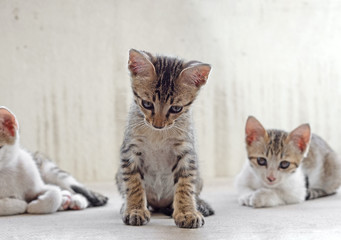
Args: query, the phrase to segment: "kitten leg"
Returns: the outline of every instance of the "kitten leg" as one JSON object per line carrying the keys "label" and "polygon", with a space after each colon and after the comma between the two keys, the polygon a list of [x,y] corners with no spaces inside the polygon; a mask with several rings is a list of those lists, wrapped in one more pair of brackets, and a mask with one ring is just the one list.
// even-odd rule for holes
{"label": "kitten leg", "polygon": [[4,199],[0,199],[0,216],[12,215],[25,213],[27,208],[27,202],[25,201],[13,198],[2,198]]}
{"label": "kitten leg", "polygon": [[88,189],[74,178],[73,176],[66,172],[58,168],[58,166],[47,157],[41,153],[36,152],[33,156],[37,166],[44,181],[47,184],[55,185],[59,187],[63,190],[67,190],[72,193],[78,193],[84,196],[89,202],[87,206],[90,207],[102,206],[106,204],[108,200],[108,198],[101,194],[96,192],[94,192]]}
{"label": "kitten leg", "polygon": [[195,177],[190,173],[184,170],[181,174],[181,177],[179,177],[174,197],[174,210],[173,217],[177,226],[183,228],[196,228],[200,227],[204,225],[204,218],[202,214],[198,211],[196,207],[195,192],[195,188],[193,182],[195,181]]}
{"label": "kitten leg", "polygon": [[79,194],[74,194],[72,195],[71,196],[71,202],[69,208],[73,210],[81,210],[87,208],[89,204],[87,200],[83,195]]}
{"label": "kitten leg", "polygon": [[308,187],[306,199],[307,200],[328,196],[335,194],[338,188],[340,187],[341,183],[341,165],[340,160],[336,153],[334,152],[329,152],[325,157],[323,164],[323,170],[321,173],[321,179],[319,182],[318,186],[309,186],[309,179],[307,179],[308,183]]}
{"label": "kitten leg", "polygon": [[121,169],[121,173],[118,177],[119,179],[122,178],[123,183],[122,188],[125,192],[124,194],[125,202],[121,210],[122,214],[122,219],[125,224],[130,225],[138,226],[143,225],[149,222],[151,214],[147,208],[147,204],[145,190],[143,186],[142,180],[143,178],[136,163],[131,160],[127,159],[122,159]]}
{"label": "kitten leg", "polygon": [[66,190],[62,190],[61,192],[62,196],[62,202],[60,208],[59,207],[58,211],[63,211],[68,209],[70,205],[71,201],[71,194],[70,192]]}
{"label": "kitten leg", "polygon": [[306,200],[310,200],[318,198],[327,196],[335,194],[335,192],[331,193],[328,194],[325,190],[322,189],[311,188],[307,189],[307,191]]}
{"label": "kitten leg", "polygon": [[32,201],[28,204],[27,211],[28,213],[37,214],[50,213],[55,212],[60,208],[62,201],[62,197],[61,190],[57,187],[49,185],[46,185],[45,188],[40,194],[37,199]]}
{"label": "kitten leg", "polygon": [[281,197],[278,193],[278,192],[273,189],[261,188],[254,192],[250,195],[249,196],[248,203],[246,200],[246,205],[251,206],[255,208],[267,207],[271,207],[285,204],[286,202]]}

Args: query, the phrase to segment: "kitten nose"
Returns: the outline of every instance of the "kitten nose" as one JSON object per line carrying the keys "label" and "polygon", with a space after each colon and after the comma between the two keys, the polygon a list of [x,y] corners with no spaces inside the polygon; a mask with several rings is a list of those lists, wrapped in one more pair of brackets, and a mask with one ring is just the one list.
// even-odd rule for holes
{"label": "kitten nose", "polygon": [[161,129],[165,127],[163,126],[159,126],[153,125],[153,127],[157,129]]}
{"label": "kitten nose", "polygon": [[276,178],[272,176],[270,176],[266,178],[270,181],[268,182],[272,182],[276,180]]}

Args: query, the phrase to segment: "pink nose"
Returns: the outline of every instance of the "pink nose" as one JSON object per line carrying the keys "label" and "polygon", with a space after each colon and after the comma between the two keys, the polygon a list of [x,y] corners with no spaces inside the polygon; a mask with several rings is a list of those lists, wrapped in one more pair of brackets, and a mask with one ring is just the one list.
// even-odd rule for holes
{"label": "pink nose", "polygon": [[272,176],[270,176],[266,178],[270,181],[268,182],[272,182],[276,180],[276,178]]}

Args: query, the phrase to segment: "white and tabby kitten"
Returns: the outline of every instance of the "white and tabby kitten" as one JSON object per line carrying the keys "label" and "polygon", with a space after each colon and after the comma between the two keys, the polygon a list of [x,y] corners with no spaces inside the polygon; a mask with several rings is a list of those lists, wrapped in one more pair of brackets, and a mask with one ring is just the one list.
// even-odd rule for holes
{"label": "white and tabby kitten", "polygon": [[341,184],[341,165],[340,160],[334,151],[330,148],[326,142],[316,135],[312,134],[308,124],[304,124],[298,127],[289,133],[279,130],[265,130],[258,120],[252,116],[247,119],[245,133],[246,131],[246,147],[248,156],[248,160],[236,180],[236,186],[240,195],[239,200],[240,204],[257,208],[262,207],[270,207],[280,205],[297,203],[307,200],[334,194]]}
{"label": "white and tabby kitten", "polygon": [[89,206],[96,206],[103,205],[107,202],[107,198],[99,194],[91,192],[67,173],[59,169],[56,165],[40,154],[35,154],[34,156],[19,146],[19,126],[15,116],[6,107],[0,107],[0,215],[13,215],[27,212],[35,214],[50,213],[60,210],[72,209],[75,210],[83,209]]}
{"label": "white and tabby kitten", "polygon": [[129,55],[129,61],[128,65],[131,75],[134,98],[129,115],[128,124],[121,149],[121,165],[116,178],[118,187],[125,201],[122,211],[122,218],[125,223],[131,225],[144,225],[151,219],[149,209],[158,210],[172,216],[177,226],[185,228],[198,228],[204,224],[204,216],[212,215],[213,211],[210,206],[199,197],[202,186],[202,181],[199,175],[197,157],[195,148],[191,108],[191,104],[195,99],[201,86],[206,83],[210,70],[210,65],[196,61],[186,62],[180,59],[163,56],[154,56],[149,53],[131,49]]}

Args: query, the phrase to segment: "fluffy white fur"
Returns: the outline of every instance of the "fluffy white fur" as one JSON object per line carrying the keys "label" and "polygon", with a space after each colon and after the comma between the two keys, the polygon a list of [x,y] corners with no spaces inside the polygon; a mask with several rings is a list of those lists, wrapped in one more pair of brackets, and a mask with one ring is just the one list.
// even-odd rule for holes
{"label": "fluffy white fur", "polygon": [[[6,107],[0,107],[0,139],[0,167],[0,215],[11,215],[25,213],[40,214],[56,212],[58,209],[63,210],[68,208],[79,209],[87,207],[87,200],[78,194],[74,196],[67,191],[63,191],[57,186],[45,184],[41,177],[40,173],[34,160],[31,154],[19,146],[19,136],[18,132],[19,126],[15,116]],[[8,131],[12,126],[15,131],[13,137]]]}
{"label": "fluffy white fur", "polygon": [[276,185],[270,185],[264,181],[260,178],[258,173],[250,165],[248,160],[244,165],[243,169],[237,176],[235,184],[238,191],[239,199],[239,204],[253,207],[257,208],[262,207],[271,207],[279,205],[288,204],[299,203],[305,201],[306,192],[304,176],[300,167],[293,173]]}

